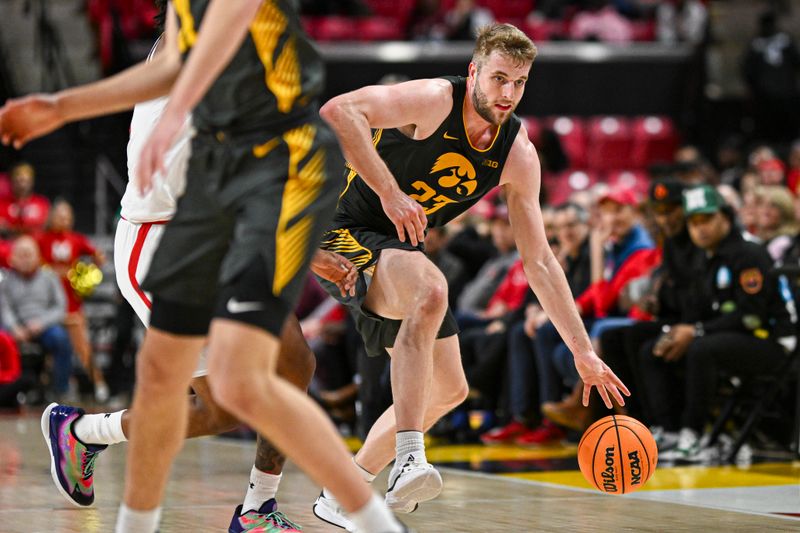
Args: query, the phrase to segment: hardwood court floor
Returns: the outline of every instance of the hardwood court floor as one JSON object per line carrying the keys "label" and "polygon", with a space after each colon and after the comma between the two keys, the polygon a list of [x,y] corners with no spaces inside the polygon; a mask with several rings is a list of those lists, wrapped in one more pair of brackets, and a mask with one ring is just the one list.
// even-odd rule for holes
{"label": "hardwood court floor", "polygon": [[[800,522],[783,518],[692,506],[655,500],[606,496],[597,492],[533,481],[444,469],[445,490],[441,497],[422,506],[419,511],[402,519],[421,532],[521,532],[544,531],[598,532],[615,531],[735,531],[739,532],[772,531],[800,531]],[[40,432],[38,416],[0,417],[0,533],[99,533],[112,531],[122,491],[126,445],[112,447],[99,457],[96,464],[97,501],[92,509],[77,509],[66,502],[53,487],[49,472],[49,457]],[[234,507],[241,503],[253,458],[255,446],[213,438],[189,441],[175,465],[163,512],[162,533],[190,531],[226,531]],[[311,504],[320,490],[291,464],[286,470],[279,494],[282,510],[309,533],[343,531],[318,521],[311,513]],[[385,487],[385,472],[375,486]]]}

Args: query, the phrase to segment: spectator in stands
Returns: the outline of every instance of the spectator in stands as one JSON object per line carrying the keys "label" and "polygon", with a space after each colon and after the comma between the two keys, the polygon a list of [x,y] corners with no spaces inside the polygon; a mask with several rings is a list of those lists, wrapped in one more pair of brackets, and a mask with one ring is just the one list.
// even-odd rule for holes
{"label": "spectator in stands", "polygon": [[796,196],[800,196],[800,139],[796,139],[792,144],[788,158],[789,166],[787,177],[787,185],[791,192]]}
{"label": "spectator in stands", "polygon": [[39,247],[31,236],[21,236],[14,243],[11,256],[11,269],[0,286],[0,305],[2,305],[2,319],[4,327],[9,330],[18,343],[38,343],[48,352],[53,355],[53,390],[58,397],[67,394],[72,367],[72,349],[68,335],[62,325],[66,310],[66,301],[63,289],[57,276],[51,270],[42,268]]}
{"label": "spectator in stands", "polygon": [[774,186],[783,186],[785,182],[786,165],[778,157],[761,160],[756,167],[759,175],[759,182],[761,185]]}
{"label": "spectator in stands", "polygon": [[721,370],[744,377],[774,372],[796,343],[795,324],[786,306],[794,304],[784,299],[792,297],[789,291],[781,291],[772,270],[772,260],[762,247],[745,241],[735,227],[731,212],[724,206],[722,198],[712,186],[701,186],[684,191],[684,207],[689,233],[693,243],[706,253],[698,255],[695,288],[700,319],[694,323],[681,323],[671,326],[667,340],[655,346],[651,354],[642,353],[641,366],[647,386],[642,392],[651,407],[668,402],[675,392],[671,385],[679,368],[683,370],[685,387],[679,442],[675,450],[659,455],[663,459],[700,460],[704,456],[700,438],[716,393],[717,374]]}
{"label": "spectator in stands", "polygon": [[630,43],[633,39],[633,27],[631,22],[623,16],[606,0],[586,0],[586,10],[577,14],[572,21],[569,31],[569,37],[574,40],[589,41],[597,41],[613,43]]}
{"label": "spectator in stands", "polygon": [[717,149],[717,165],[720,172],[720,182],[732,186],[738,190],[741,190],[741,179],[745,170],[744,163],[743,140],[741,136],[737,135],[729,135],[721,141]]}
{"label": "spectator in stands", "polygon": [[[532,292],[529,292],[524,312],[518,314],[516,320],[512,319],[508,328],[508,374],[511,420],[507,425],[496,428],[482,435],[481,440],[488,444],[515,442],[521,445],[538,445],[560,440],[564,437],[564,432],[547,419],[541,420],[539,414],[540,402],[558,400],[562,386],[556,372],[536,371],[537,359],[535,355],[533,342],[537,329],[544,325],[548,319]],[[588,212],[579,205],[568,203],[556,207],[554,213],[554,227],[559,245],[558,259],[564,268],[569,285],[574,296],[581,293],[589,286],[590,277]],[[539,378],[543,374],[552,381],[543,384]]]}
{"label": "spectator in stands", "polygon": [[[662,414],[681,412],[674,400],[682,400],[682,395],[676,394],[670,398],[671,402],[659,404],[660,416],[654,416],[638,392],[647,386],[642,379],[638,361],[641,349],[652,354],[653,346],[662,334],[663,327],[680,322],[694,323],[699,317],[696,313],[693,264],[697,255],[702,253],[692,242],[686,227],[682,204],[683,183],[673,178],[666,178],[653,183],[649,192],[649,208],[662,240],[663,258],[662,265],[654,274],[655,303],[648,311],[654,315],[654,321],[640,321],[625,327],[608,330],[601,335],[601,347],[604,359],[614,370],[615,374],[626,376],[626,383],[632,383],[637,392],[625,403],[629,414],[647,423],[655,419],[671,421],[675,418]],[[675,424],[666,426],[653,426],[651,430],[661,452],[677,445],[679,425]],[[682,390],[676,384],[675,391]]]}
{"label": "spectator in stands", "polygon": [[18,405],[18,394],[24,391],[27,386],[22,376],[20,354],[13,337],[7,331],[3,330],[0,333],[0,408],[14,407]]}
{"label": "spectator in stands", "polygon": [[660,42],[669,43],[684,42],[692,44],[701,44],[706,38],[708,27],[708,14],[704,3],[699,0],[670,0],[659,3],[656,13],[656,32],[657,38]]}
{"label": "spectator in stands", "polygon": [[[610,189],[599,201],[600,225],[593,229],[590,243],[591,285],[576,300],[577,309],[587,321],[590,337],[599,344],[599,338],[605,329],[630,324],[634,318],[642,316],[636,309],[626,310],[620,307],[620,293],[631,281],[649,274],[661,261],[661,254],[644,228],[638,222],[638,200],[632,190],[624,188]],[[579,381],[575,369],[566,364],[569,351],[552,323],[548,322],[536,331],[536,354],[541,364],[540,369],[559,370],[559,378],[540,374],[541,382],[552,382],[560,378],[572,386],[572,392],[566,400],[559,402],[557,396],[542,404],[542,413],[552,421],[574,429],[583,430],[591,423],[592,411],[582,405],[582,385]]]}
{"label": "spectator in stands", "polygon": [[14,235],[23,233],[36,234],[43,230],[49,216],[50,203],[46,198],[33,192],[35,181],[35,170],[30,164],[22,162],[14,166],[10,171],[13,199],[3,206],[1,217],[7,231]]}
{"label": "spectator in stands", "polygon": [[445,39],[451,41],[473,41],[476,37],[480,28],[490,24],[494,21],[494,17],[491,11],[476,4],[475,0],[456,0],[455,5],[444,15],[444,27],[443,31]]}
{"label": "spectator in stands", "polygon": [[484,314],[492,296],[510,268],[519,258],[510,223],[508,219],[508,210],[504,204],[500,204],[495,207],[491,216],[491,231],[492,241],[497,251],[497,255],[485,263],[474,279],[466,285],[458,300],[456,310],[456,317],[462,329],[475,325],[486,324],[490,321]]}
{"label": "spectator in stands", "polygon": [[786,187],[775,185],[765,185],[758,188],[756,192],[758,197],[757,212],[757,230],[756,235],[762,242],[774,262],[782,262],[785,254],[792,244],[798,232],[798,224],[795,218],[793,196]]}
{"label": "spectator in stands", "polygon": [[109,390],[101,369],[94,365],[92,348],[88,333],[88,327],[83,308],[84,294],[79,293],[73,282],[75,274],[73,270],[73,281],[68,274],[83,256],[88,258],[101,267],[106,261],[104,254],[93,245],[86,236],[73,230],[74,222],[73,209],[67,201],[60,199],[53,204],[47,229],[38,239],[43,261],[60,277],[67,300],[67,314],[64,322],[74,350],[94,385],[96,401],[103,403],[109,398]]}
{"label": "spectator in stands", "polygon": [[800,88],[797,77],[800,70],[800,54],[792,37],[778,28],[776,13],[769,11],[760,15],[758,35],[750,42],[745,55],[743,66],[743,76],[750,90],[755,108],[756,129],[755,133],[759,138],[778,141],[788,141],[797,137],[800,123],[800,111],[797,104],[800,99]]}

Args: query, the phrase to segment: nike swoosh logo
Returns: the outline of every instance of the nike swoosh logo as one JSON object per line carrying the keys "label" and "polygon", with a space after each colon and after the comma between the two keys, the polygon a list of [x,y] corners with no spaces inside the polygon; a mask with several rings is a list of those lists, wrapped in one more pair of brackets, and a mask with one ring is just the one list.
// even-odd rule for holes
{"label": "nike swoosh logo", "polygon": [[261,302],[241,302],[235,299],[236,298],[232,298],[227,301],[226,307],[227,311],[232,314],[237,314],[247,312],[257,311],[262,310],[264,306]]}
{"label": "nike swoosh logo", "polygon": [[445,138],[443,139],[454,140],[458,140],[458,138],[457,137],[453,137],[448,135],[448,132],[445,132],[443,136]]}

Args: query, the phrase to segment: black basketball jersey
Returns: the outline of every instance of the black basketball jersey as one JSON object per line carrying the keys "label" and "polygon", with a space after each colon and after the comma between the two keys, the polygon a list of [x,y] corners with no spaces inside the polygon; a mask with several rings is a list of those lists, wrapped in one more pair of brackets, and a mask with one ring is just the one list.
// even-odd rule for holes
{"label": "black basketball jersey", "polygon": [[[250,25],[248,35],[234,56],[193,112],[194,125],[200,130],[221,128],[239,131],[275,130],[282,131],[308,118],[317,106],[315,100],[322,89],[324,81],[324,69],[320,56],[302,29],[295,0],[264,0]],[[172,0],[180,25],[178,40],[181,53],[186,56],[194,45],[210,0]]]}
{"label": "black basketball jersey", "polygon": [[[450,113],[433,134],[422,140],[413,140],[396,129],[379,129],[373,131],[373,143],[402,190],[424,207],[430,227],[442,226],[465,211],[499,183],[504,164],[520,127],[520,119],[514,115],[499,128],[490,146],[483,151],[473,147],[466,133],[463,115],[463,105],[466,92],[466,79],[462,77],[444,77],[453,85],[453,105]],[[347,168],[346,173],[347,184],[340,197],[335,221],[341,225],[364,226],[390,235],[397,231],[384,212],[379,198],[353,168]]]}

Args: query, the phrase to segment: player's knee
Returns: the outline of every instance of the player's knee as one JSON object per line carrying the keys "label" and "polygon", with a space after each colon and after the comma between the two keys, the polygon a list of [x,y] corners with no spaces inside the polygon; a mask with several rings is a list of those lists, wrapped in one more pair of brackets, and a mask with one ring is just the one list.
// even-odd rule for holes
{"label": "player's knee", "polygon": [[252,391],[254,384],[247,379],[243,378],[241,374],[219,373],[214,373],[210,372],[208,378],[209,384],[214,400],[222,409],[231,413],[240,413],[244,405],[248,403],[248,398],[252,398],[248,391]]}
{"label": "player's knee", "polygon": [[422,286],[418,296],[418,308],[421,313],[428,315],[441,315],[446,311],[448,303],[448,295],[447,284],[442,275],[438,277],[430,280]]}

